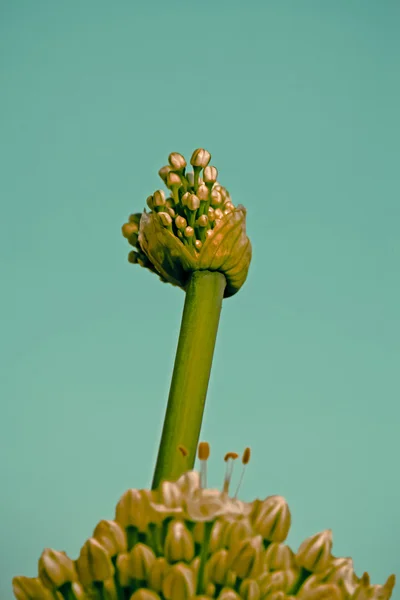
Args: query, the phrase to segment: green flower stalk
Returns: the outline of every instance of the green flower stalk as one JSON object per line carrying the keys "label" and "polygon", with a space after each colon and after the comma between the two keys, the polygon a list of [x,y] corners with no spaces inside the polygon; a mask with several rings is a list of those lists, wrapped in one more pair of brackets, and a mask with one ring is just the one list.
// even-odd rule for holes
{"label": "green flower stalk", "polygon": [[171,194],[167,197],[163,190],[158,190],[146,199],[150,211],[132,215],[122,228],[122,233],[135,249],[129,255],[129,261],[142,266],[159,275],[162,280],[185,290],[185,302],[179,339],[167,408],[153,482],[154,489],[165,479],[175,479],[193,466],[199,437],[223,298],[234,295],[245,282],[250,264],[252,249],[245,230],[246,211],[243,206],[235,207],[227,189],[218,183],[218,170],[210,164],[211,154],[203,149],[196,149],[191,157],[192,173],[186,173],[187,162],[180,153],[170,153],[169,165],[161,168],[159,174]]}
{"label": "green flower stalk", "polygon": [[[235,207],[227,190],[218,183],[218,171],[210,164],[211,156],[205,149],[197,149],[191,157],[192,173],[185,172],[187,165],[183,155],[170,153],[168,165],[160,169],[159,174],[169,190],[169,197],[160,189],[147,198],[148,211],[131,215],[121,230],[134,249],[129,255],[129,262],[142,266],[185,292],[185,304],[164,425],[151,489],[128,489],[117,503],[114,519],[101,521],[83,546],[77,559],[73,561],[64,553],[45,548],[39,560],[37,577],[18,576],[13,579],[13,592],[18,600],[225,600],[390,600],[396,577],[392,574],[383,585],[372,585],[368,573],[356,576],[351,558],[335,557],[332,553],[332,531],[327,529],[306,539],[295,552],[285,542],[291,526],[291,513],[285,498],[275,495],[245,503],[237,497],[250,457],[250,448],[242,453],[242,470],[237,491],[232,495],[230,491],[233,468],[239,456],[235,451],[225,454],[226,471],[221,490],[207,488],[207,463],[210,453],[208,442],[198,442],[222,303],[223,299],[236,294],[246,280],[251,258],[251,246],[245,231],[246,210],[241,206]],[[193,470],[197,451],[200,469]]]}

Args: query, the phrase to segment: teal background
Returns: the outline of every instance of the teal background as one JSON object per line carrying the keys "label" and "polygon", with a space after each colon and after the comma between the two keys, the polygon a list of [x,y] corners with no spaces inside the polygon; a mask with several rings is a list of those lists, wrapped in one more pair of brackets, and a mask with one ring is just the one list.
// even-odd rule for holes
{"label": "teal background", "polygon": [[99,520],[113,517],[114,506],[125,488],[150,485],[171,375],[184,296],[149,273],[127,263],[128,246],[119,231],[129,212],[142,210],[146,197],[161,185],[156,173],[172,150],[189,156],[196,146],[209,149],[234,202],[246,204],[254,257],[248,282],[238,295],[224,303],[202,437],[211,442],[210,485],[220,485],[224,474],[223,453],[250,445],[253,452],[241,492],[245,500],[277,493],[287,497],[294,519],[289,541],[296,548],[302,539],[328,527],[334,530],[334,554],[353,557],[358,575],[368,569],[375,583],[382,583],[391,572],[400,573],[399,391],[400,307],[399,258],[400,4],[397,0],[269,1],[140,2],[3,0],[0,4],[1,229],[0,234],[1,287],[0,556],[0,599],[11,600],[11,577],[17,574],[35,575],[38,557],[45,546],[65,550],[74,557]]}

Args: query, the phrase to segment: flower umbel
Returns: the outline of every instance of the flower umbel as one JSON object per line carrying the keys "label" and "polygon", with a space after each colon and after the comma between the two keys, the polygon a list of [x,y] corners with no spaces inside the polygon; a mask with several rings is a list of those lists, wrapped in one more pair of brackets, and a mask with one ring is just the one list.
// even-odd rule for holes
{"label": "flower umbel", "polygon": [[[87,600],[91,598],[117,600],[211,600],[292,600],[296,598],[307,600],[389,600],[396,580],[393,574],[384,585],[371,585],[368,574],[356,577],[351,559],[332,557],[332,536],[330,530],[314,535],[303,542],[295,554],[285,542],[291,520],[288,505],[280,495],[245,503],[231,496],[229,491],[233,462],[239,456],[232,451],[226,455],[227,470],[221,490],[206,488],[205,464],[209,456],[209,445],[203,442],[199,448],[202,476],[196,471],[188,471],[173,483],[164,481],[157,491],[127,490],[117,505],[115,521],[100,521],[92,536],[83,546],[78,560],[74,562],[64,553],[46,549],[39,562],[39,578],[14,577],[13,590],[17,600]],[[250,451],[246,448],[242,460],[244,467],[249,463]]]}
{"label": "flower umbel", "polygon": [[251,245],[246,233],[246,209],[240,205],[235,208],[228,191],[217,182],[218,172],[215,166],[209,165],[211,156],[205,149],[196,149],[193,154],[190,162],[193,167],[193,173],[186,173],[186,161],[183,156],[175,152],[169,155],[169,165],[160,168],[159,175],[169,189],[170,195],[166,198],[163,190],[158,190],[146,200],[150,211],[131,215],[122,228],[123,235],[135,249],[129,255],[128,260],[158,273],[162,280],[185,289],[191,274],[195,271],[218,271],[225,275],[227,283],[225,294],[226,298],[236,293],[246,280],[252,254]]}

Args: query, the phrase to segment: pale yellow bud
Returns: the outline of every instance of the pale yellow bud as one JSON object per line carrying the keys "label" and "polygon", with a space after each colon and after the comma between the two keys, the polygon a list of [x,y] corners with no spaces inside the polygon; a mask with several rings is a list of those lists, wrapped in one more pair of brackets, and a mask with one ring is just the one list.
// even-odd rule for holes
{"label": "pale yellow bud", "polygon": [[272,571],[277,570],[284,570],[292,568],[295,566],[294,554],[290,547],[284,544],[280,543],[271,543],[268,547],[265,553],[265,564],[268,570]]}
{"label": "pale yellow bud", "polygon": [[191,192],[185,192],[185,195],[184,193],[181,200],[183,205],[183,206],[187,206],[187,203],[191,195],[192,195]]}
{"label": "pale yellow bud", "polygon": [[51,549],[45,549],[42,554],[39,560],[38,567],[39,576],[45,586],[51,589],[58,589],[66,583],[77,581],[78,577],[76,571],[73,561],[63,552],[59,552]]}
{"label": "pale yellow bud", "polygon": [[233,546],[229,552],[229,564],[231,569],[236,573],[239,578],[244,579],[250,577],[256,577],[262,571],[262,557],[263,545],[261,536],[256,536],[250,539],[246,539]]}
{"label": "pale yellow bud", "polygon": [[331,559],[332,539],[332,534],[331,530],[326,530],[305,540],[300,546],[296,556],[296,561],[298,565],[312,572],[320,572],[326,569],[329,565]]}
{"label": "pale yellow bud", "polygon": [[244,600],[260,600],[261,596],[260,588],[257,582],[253,579],[244,579],[241,584],[239,590],[240,598]]}
{"label": "pale yellow bud", "polygon": [[113,557],[121,552],[125,552],[127,548],[127,543],[126,534],[124,530],[117,522],[109,520],[102,520],[97,525],[93,533],[93,537],[99,541],[108,553],[110,557]]}
{"label": "pale yellow bud", "polygon": [[201,184],[198,189],[197,194],[198,198],[202,201],[204,201],[208,200],[209,195],[209,191],[206,185],[202,184]]}
{"label": "pale yellow bud", "polygon": [[138,542],[129,553],[130,560],[129,567],[129,575],[134,579],[142,581],[147,579],[149,572],[156,559],[153,550],[144,544]]}
{"label": "pale yellow bud", "polygon": [[155,592],[154,591],[143,588],[142,588],[135,591],[130,598],[130,600],[161,600],[159,595]]}
{"label": "pale yellow bud", "polygon": [[202,247],[203,244],[202,244],[201,240],[196,239],[195,242],[195,246],[198,251],[200,251]]}
{"label": "pale yellow bud", "polygon": [[194,541],[192,536],[183,522],[176,520],[172,520],[168,525],[167,536],[166,534],[164,549],[164,554],[169,563],[181,561],[189,562],[193,559],[195,552]]}
{"label": "pale yellow bud", "polygon": [[208,218],[206,215],[202,215],[197,219],[197,223],[196,224],[200,227],[206,227],[208,224]]}
{"label": "pale yellow bud", "polygon": [[153,203],[154,207],[164,206],[166,203],[165,195],[163,190],[157,190],[153,195]]}
{"label": "pale yellow bud", "polygon": [[162,592],[166,600],[190,600],[195,593],[196,589],[196,583],[194,574],[191,568],[181,563],[178,563],[170,568],[163,582]]}
{"label": "pale yellow bud", "polygon": [[154,208],[153,195],[151,195],[147,197],[146,202],[147,205],[150,210],[153,210]]}
{"label": "pale yellow bud", "polygon": [[116,567],[118,575],[118,580],[121,587],[129,587],[131,582],[130,569],[130,563],[131,561],[130,554],[126,553],[122,553],[117,556]]}
{"label": "pale yellow bud", "polygon": [[215,212],[213,208],[209,206],[207,214],[209,221],[214,221],[215,217]]}
{"label": "pale yellow bud", "polygon": [[224,588],[220,593],[218,597],[218,600],[242,600],[240,596],[232,589],[228,588]]}
{"label": "pale yellow bud", "polygon": [[187,164],[185,159],[184,156],[179,153],[175,152],[174,152],[169,155],[168,160],[171,166],[174,170],[182,170],[185,168]]}
{"label": "pale yellow bud", "polygon": [[262,597],[273,592],[280,591],[286,592],[295,584],[299,576],[299,571],[294,569],[287,569],[289,570],[284,570],[269,572],[264,572],[258,579]]}
{"label": "pale yellow bud", "polygon": [[219,191],[213,189],[211,193],[211,203],[213,207],[218,207],[222,205],[222,197]]}
{"label": "pale yellow bud", "polygon": [[172,223],[172,219],[170,215],[168,213],[164,212],[159,212],[158,215],[161,222],[164,227],[171,227]]}
{"label": "pale yellow bud", "polygon": [[206,575],[207,579],[219,585],[228,585],[229,567],[229,555],[228,550],[222,549],[212,554],[206,565]]}
{"label": "pale yellow bud", "polygon": [[224,215],[223,211],[220,209],[218,208],[214,210],[214,215],[215,219],[222,219]]}
{"label": "pale yellow bud", "polygon": [[148,579],[149,586],[154,590],[161,593],[163,582],[167,572],[170,568],[170,566],[164,557],[158,557],[153,563],[150,568]]}
{"label": "pale yellow bud", "polygon": [[53,600],[54,598],[53,593],[49,589],[45,587],[42,581],[38,578],[30,578],[22,576],[18,576],[13,578],[12,582],[13,592],[17,600]]}
{"label": "pale yellow bud", "polygon": [[137,234],[139,229],[136,223],[126,223],[122,226],[121,231],[124,238],[128,239],[130,238],[132,234]]}
{"label": "pale yellow bud", "polygon": [[211,158],[210,154],[207,150],[200,148],[194,151],[191,158],[190,162],[192,166],[203,168],[207,167],[208,164]]}
{"label": "pale yellow bud", "polygon": [[186,219],[180,216],[177,216],[175,219],[175,223],[177,228],[181,230],[185,229],[187,225],[187,223]]}
{"label": "pale yellow bud", "polygon": [[190,210],[195,211],[199,208],[200,204],[200,201],[197,195],[193,194],[189,194],[189,196],[186,202],[186,204],[189,209]]}
{"label": "pale yellow bud", "polygon": [[114,568],[106,551],[102,545],[95,538],[91,538],[86,541],[80,552],[79,557],[76,562],[76,566],[80,581],[85,586],[89,585],[95,582],[102,582],[112,577],[114,573]]}
{"label": "pale yellow bud", "polygon": [[167,175],[167,187],[171,189],[174,187],[179,187],[183,184],[182,183],[180,176],[172,171],[170,171]]}
{"label": "pale yellow bud", "polygon": [[271,496],[259,503],[254,522],[254,528],[265,540],[276,542],[281,542],[285,540],[289,531],[291,523],[291,514],[286,500],[280,496]]}
{"label": "pale yellow bud", "polygon": [[128,489],[123,495],[119,501],[116,508],[116,515],[115,520],[123,527],[133,526],[138,528],[140,532],[145,532],[151,519],[151,511],[150,504],[153,500],[153,496],[151,492],[147,490]]}
{"label": "pale yellow bud", "polygon": [[336,584],[323,584],[315,585],[315,587],[307,587],[307,581],[302,587],[298,594],[298,598],[302,600],[342,600],[344,598],[340,589]]}
{"label": "pale yellow bud", "polygon": [[189,238],[193,236],[194,234],[194,229],[191,227],[189,226],[185,228],[184,232],[184,236],[187,238]]}
{"label": "pale yellow bud", "polygon": [[238,545],[242,541],[249,538],[253,537],[253,530],[248,520],[243,519],[241,520],[231,521],[228,525],[224,533],[224,545],[229,548]]}
{"label": "pale yellow bud", "polygon": [[216,167],[212,166],[206,166],[208,167],[204,168],[203,177],[205,183],[213,183],[217,180],[218,174]]}
{"label": "pale yellow bud", "polygon": [[158,173],[160,177],[164,182],[165,183],[167,183],[167,178],[168,174],[172,169],[173,168],[169,165],[166,165],[161,168]]}

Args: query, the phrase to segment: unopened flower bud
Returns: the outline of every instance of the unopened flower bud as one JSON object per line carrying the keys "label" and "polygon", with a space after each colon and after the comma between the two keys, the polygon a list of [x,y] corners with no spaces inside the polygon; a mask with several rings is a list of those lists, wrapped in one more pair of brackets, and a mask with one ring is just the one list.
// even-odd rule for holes
{"label": "unopened flower bud", "polygon": [[202,201],[204,201],[208,200],[209,195],[209,191],[206,185],[202,184],[201,184],[198,189],[197,194],[198,198]]}
{"label": "unopened flower bud", "polygon": [[215,219],[222,219],[224,216],[224,214],[222,210],[218,208],[214,210],[214,215]]}
{"label": "unopened flower bud", "polygon": [[324,570],[328,567],[331,558],[332,540],[332,534],[331,530],[326,530],[305,540],[300,546],[296,556],[296,561],[298,565],[312,572],[320,572]]}
{"label": "unopened flower bud", "polygon": [[196,249],[199,251],[201,250],[203,243],[202,244],[201,240],[196,239],[195,244]]}
{"label": "unopened flower bud", "polygon": [[222,205],[222,197],[220,193],[216,190],[212,190],[211,195],[211,202],[212,206],[216,208]]}
{"label": "unopened flower bud", "polygon": [[216,167],[212,166],[208,166],[204,169],[203,176],[204,182],[209,184],[213,183],[217,180],[218,174]]}
{"label": "unopened flower bud", "polygon": [[131,578],[142,581],[146,580],[153,564],[156,559],[153,550],[143,543],[136,543],[129,554],[130,558],[129,571]]}
{"label": "unopened flower bud", "polygon": [[246,600],[260,600],[261,594],[259,586],[257,582],[253,579],[244,579],[241,584],[239,590],[239,594],[241,599]]}
{"label": "unopened flower bud", "polygon": [[124,528],[131,526],[137,527],[140,532],[145,532],[151,520],[151,510],[150,503],[154,500],[151,492],[147,490],[128,489],[123,495],[119,501],[116,508],[116,515],[115,520]]}
{"label": "unopened flower bud", "polygon": [[196,584],[193,572],[189,567],[181,563],[178,563],[170,568],[163,582],[162,592],[166,600],[191,600],[192,596],[195,594]]}
{"label": "unopened flower bud", "polygon": [[150,587],[157,592],[161,592],[164,579],[168,571],[171,567],[170,566],[164,557],[158,557],[153,563],[150,568],[148,576],[148,582]]}
{"label": "unopened flower bud", "polygon": [[154,207],[158,207],[163,206],[166,204],[165,195],[163,190],[157,190],[153,195],[153,203]]}
{"label": "unopened flower bud", "polygon": [[151,590],[149,590],[145,588],[141,588],[137,590],[130,596],[130,600],[161,600],[159,595],[155,592]]}
{"label": "unopened flower bud", "polygon": [[251,525],[248,521],[243,519],[244,520],[234,520],[228,524],[225,530],[224,535],[224,543],[226,547],[230,548],[237,545],[244,540],[248,539],[253,537],[253,531]]}
{"label": "unopened flower bud", "polygon": [[270,572],[266,571],[258,578],[261,594],[263,597],[274,592],[279,591],[287,592],[295,584],[299,577],[299,569],[289,569],[287,570],[272,571]]}
{"label": "unopened flower bud", "polygon": [[229,558],[228,550],[222,549],[211,555],[206,565],[206,575],[208,580],[219,585],[227,585],[230,571]]}
{"label": "unopened flower bud", "polygon": [[133,234],[137,234],[139,230],[138,226],[136,223],[132,223],[128,222],[123,225],[121,229],[123,237],[127,239],[129,239],[132,235]]}
{"label": "unopened flower bud", "polygon": [[192,227],[188,226],[187,226],[184,231],[184,236],[187,238],[191,238],[194,234],[194,229]]}
{"label": "unopened flower bud", "polygon": [[138,253],[133,250],[128,254],[128,261],[132,264],[138,264],[139,260],[139,256]]}
{"label": "unopened flower bud", "polygon": [[118,554],[127,550],[127,542],[125,530],[116,522],[111,520],[101,520],[94,530],[93,537],[99,541],[108,553],[111,558]]}
{"label": "unopened flower bud", "polygon": [[45,549],[42,554],[39,560],[38,567],[39,576],[45,586],[51,589],[57,589],[67,583],[76,582],[78,578],[74,563],[64,552],[60,552],[50,549]]}
{"label": "unopened flower bud", "polygon": [[79,557],[76,562],[76,566],[81,583],[85,586],[89,585],[95,582],[102,582],[112,577],[114,573],[114,569],[109,556],[103,546],[94,538],[90,538],[84,545],[81,550]]}
{"label": "unopened flower bud", "polygon": [[179,187],[183,184],[182,183],[180,176],[172,171],[170,171],[167,176],[167,187],[171,189],[174,187]]}
{"label": "unopened flower bud", "polygon": [[200,227],[206,227],[208,224],[208,218],[206,215],[202,215],[197,219],[197,223],[196,224]]}
{"label": "unopened flower bud", "polygon": [[197,195],[193,194],[189,194],[186,204],[189,209],[190,210],[195,211],[199,208],[200,204],[200,201]]}
{"label": "unopened flower bud", "polygon": [[208,164],[211,158],[211,156],[209,152],[204,149],[199,148],[194,151],[191,158],[190,162],[192,166],[197,167],[203,168],[207,167]]}
{"label": "unopened flower bud", "polygon": [[314,586],[307,586],[307,580],[306,583],[303,585],[298,594],[298,598],[302,600],[343,600],[343,595],[340,589],[337,585],[332,583],[324,584],[318,584]]}
{"label": "unopened flower bud", "polygon": [[214,221],[215,217],[215,212],[213,208],[211,207],[209,207],[208,210],[207,215],[210,222]]}
{"label": "unopened flower bud", "polygon": [[229,564],[231,569],[236,573],[239,578],[244,579],[250,577],[254,577],[258,576],[262,569],[262,552],[263,548],[262,539],[260,535],[242,541],[233,546],[229,552]]}
{"label": "unopened flower bud", "polygon": [[165,183],[167,183],[167,178],[168,174],[172,169],[173,168],[169,165],[166,165],[160,169],[158,173],[160,177],[164,182]]}
{"label": "unopened flower bud", "polygon": [[269,571],[276,571],[289,569],[294,567],[295,563],[294,554],[290,547],[284,544],[280,543],[271,543],[268,547],[265,553],[265,565]]}
{"label": "unopened flower bud", "polygon": [[153,195],[151,195],[147,197],[146,202],[147,205],[150,210],[153,210],[154,208]]}
{"label": "unopened flower bud", "polygon": [[242,600],[240,596],[232,589],[228,588],[223,588],[219,595],[218,596],[218,600]]}
{"label": "unopened flower bud", "polygon": [[32,578],[21,576],[13,578],[12,582],[13,592],[17,600],[53,600],[54,597],[52,592],[44,586],[43,582],[38,578]]}
{"label": "unopened flower bud", "polygon": [[175,219],[175,224],[178,229],[182,230],[186,228],[187,224],[187,223],[186,219],[180,216],[177,216]]}
{"label": "unopened flower bud", "polygon": [[164,554],[169,563],[172,563],[180,561],[190,562],[193,558],[195,553],[194,542],[192,536],[183,522],[177,520],[173,520],[169,523],[164,548]]}
{"label": "unopened flower bud", "polygon": [[161,222],[163,226],[168,228],[171,227],[172,223],[172,219],[170,215],[168,213],[164,212],[159,212],[158,215]]}
{"label": "unopened flower bud", "polygon": [[291,514],[286,500],[280,496],[270,496],[260,503],[254,521],[254,528],[265,540],[276,542],[281,542],[285,540],[289,532],[291,521]]}
{"label": "unopened flower bud", "polygon": [[177,171],[182,170],[186,167],[187,164],[185,158],[180,153],[174,152],[169,155],[168,160],[172,168]]}
{"label": "unopened flower bud", "polygon": [[187,206],[187,203],[191,195],[191,192],[185,192],[182,197],[181,200],[183,206]]}

